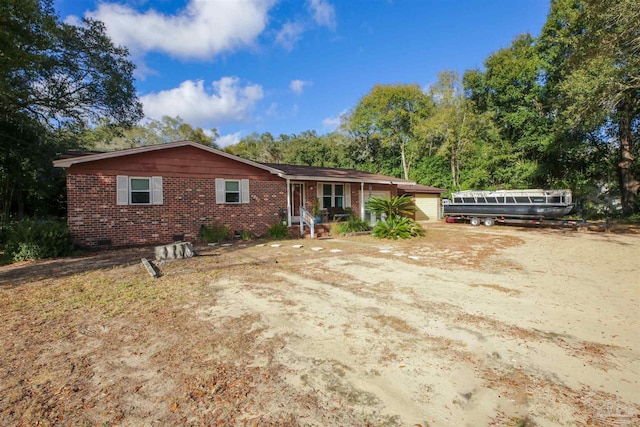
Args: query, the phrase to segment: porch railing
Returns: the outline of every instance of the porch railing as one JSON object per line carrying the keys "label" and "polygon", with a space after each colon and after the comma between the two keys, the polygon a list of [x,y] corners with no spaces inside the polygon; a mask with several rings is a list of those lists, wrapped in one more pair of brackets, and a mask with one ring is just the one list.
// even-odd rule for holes
{"label": "porch railing", "polygon": [[300,235],[302,236],[304,233],[304,225],[307,224],[310,229],[310,236],[312,239],[315,238],[315,221],[314,216],[301,206],[300,207]]}

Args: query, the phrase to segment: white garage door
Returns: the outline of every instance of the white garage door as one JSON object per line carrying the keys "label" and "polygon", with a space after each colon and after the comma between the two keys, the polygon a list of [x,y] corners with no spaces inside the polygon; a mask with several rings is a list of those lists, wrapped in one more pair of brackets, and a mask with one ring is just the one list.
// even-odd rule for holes
{"label": "white garage door", "polygon": [[417,209],[415,215],[416,221],[436,221],[440,219],[440,196],[433,194],[416,194],[414,198]]}

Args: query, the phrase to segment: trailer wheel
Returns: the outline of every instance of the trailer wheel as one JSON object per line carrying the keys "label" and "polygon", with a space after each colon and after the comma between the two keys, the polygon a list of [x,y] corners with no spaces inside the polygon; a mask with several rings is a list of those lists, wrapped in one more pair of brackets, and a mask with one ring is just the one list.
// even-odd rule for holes
{"label": "trailer wheel", "polygon": [[490,227],[494,225],[495,224],[495,220],[492,218],[485,218],[483,222],[483,223],[486,227]]}
{"label": "trailer wheel", "polygon": [[482,223],[481,222],[480,218],[474,217],[473,216],[470,220],[470,224],[473,226],[478,226]]}

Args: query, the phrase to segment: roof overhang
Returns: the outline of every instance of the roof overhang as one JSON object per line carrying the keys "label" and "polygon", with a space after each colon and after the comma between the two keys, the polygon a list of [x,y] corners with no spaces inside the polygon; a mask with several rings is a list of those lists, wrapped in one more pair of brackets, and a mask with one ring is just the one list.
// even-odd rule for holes
{"label": "roof overhang", "polygon": [[239,162],[267,171],[272,174],[284,179],[302,181],[336,182],[374,184],[391,185],[415,185],[415,182],[401,180],[360,177],[337,177],[302,175],[289,175],[285,171],[269,166],[233,155],[226,152],[187,140],[188,141],[182,141],[145,146],[111,152],[99,153],[56,160],[52,163],[55,167],[68,168],[74,165],[109,159],[113,159],[132,155],[141,154],[180,147],[192,147]]}
{"label": "roof overhang", "polygon": [[280,175],[284,173],[283,171],[249,160],[230,154],[220,150],[190,141],[179,141],[168,143],[145,146],[135,148],[89,155],[56,160],[52,163],[55,167],[68,168],[74,165],[96,161],[117,158],[130,155],[141,154],[155,151],[187,146],[199,149],[267,171],[275,175]]}
{"label": "roof overhang", "polygon": [[283,173],[277,175],[287,179],[298,181],[307,181],[330,182],[360,183],[374,184],[393,185],[403,184],[410,185],[414,185],[414,182],[386,180],[366,178],[360,177],[361,178],[338,177],[315,176],[301,175],[288,175]]}

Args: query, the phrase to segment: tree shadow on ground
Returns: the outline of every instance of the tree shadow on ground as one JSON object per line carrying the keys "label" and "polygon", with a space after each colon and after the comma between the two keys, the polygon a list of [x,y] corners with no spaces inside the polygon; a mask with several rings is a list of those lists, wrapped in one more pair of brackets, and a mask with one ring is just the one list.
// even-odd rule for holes
{"label": "tree shadow on ground", "polygon": [[153,247],[143,247],[101,251],[88,252],[79,256],[33,261],[26,261],[3,266],[0,266],[0,289],[8,289],[36,281],[50,279],[57,279],[85,272],[124,266],[140,263],[141,258],[153,259]]}

